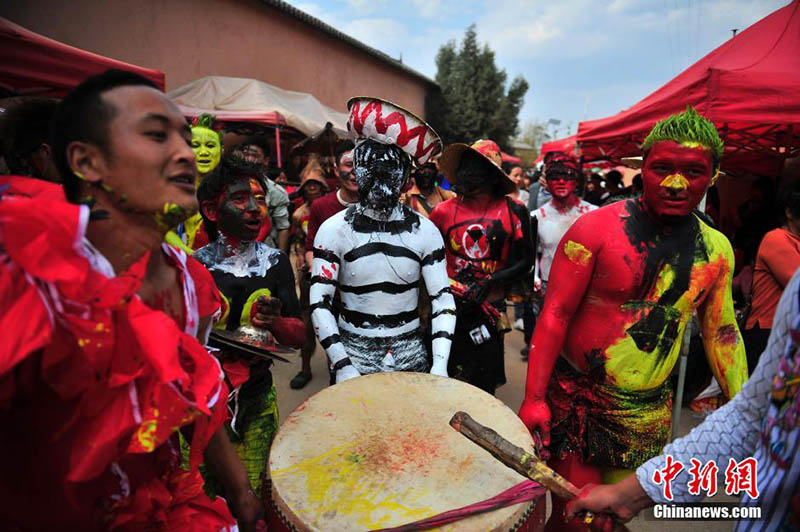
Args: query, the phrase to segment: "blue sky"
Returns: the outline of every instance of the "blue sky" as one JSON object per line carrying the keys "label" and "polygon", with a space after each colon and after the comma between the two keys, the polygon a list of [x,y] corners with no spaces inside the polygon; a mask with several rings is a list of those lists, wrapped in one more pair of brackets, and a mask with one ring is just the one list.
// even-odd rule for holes
{"label": "blue sky", "polygon": [[497,65],[506,70],[510,79],[520,73],[531,85],[519,118],[521,125],[532,120],[546,121],[553,117],[562,121],[558,136],[566,136],[569,127],[574,134],[579,121],[611,115],[637,102],[729,38],[733,28],[743,29],[789,2],[785,0],[454,0],[290,0],[291,4],[355,38],[396,58],[402,57],[404,63],[432,78],[436,75],[435,56],[440,46],[449,40],[460,41],[466,28],[475,22],[479,39],[495,51]]}

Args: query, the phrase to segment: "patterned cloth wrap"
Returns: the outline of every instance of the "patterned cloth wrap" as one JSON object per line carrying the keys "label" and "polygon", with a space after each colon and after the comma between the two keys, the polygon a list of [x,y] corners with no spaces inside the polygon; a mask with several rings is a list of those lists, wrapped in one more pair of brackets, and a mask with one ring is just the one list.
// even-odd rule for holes
{"label": "patterned cloth wrap", "polygon": [[672,394],[669,378],[657,388],[641,391],[627,391],[604,383],[591,374],[580,374],[565,359],[559,358],[551,379],[546,398],[551,410],[551,441],[550,450],[554,456],[563,458],[569,452],[579,452],[583,461],[595,465],[617,468],[634,469],[650,458],[659,454],[669,438],[671,418]]}

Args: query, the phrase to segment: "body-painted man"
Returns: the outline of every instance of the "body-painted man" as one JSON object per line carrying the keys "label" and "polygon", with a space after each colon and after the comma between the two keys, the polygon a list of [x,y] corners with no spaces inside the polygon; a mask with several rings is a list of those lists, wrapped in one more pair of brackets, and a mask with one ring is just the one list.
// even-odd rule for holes
{"label": "body-painted man", "polygon": [[[0,439],[0,522],[10,530],[192,530],[216,532],[234,523],[222,500],[208,500],[197,468],[202,458],[224,483],[230,509],[252,526],[259,506],[222,426],[227,411],[219,399],[228,395],[219,364],[201,345],[220,306],[208,272],[184,253],[163,243],[165,233],[196,207],[194,188],[196,169],[188,127],[178,108],[147,80],[127,72],[111,71],[85,80],[61,101],[55,113],[53,151],[68,199],[3,197],[0,201],[0,315],[4,339],[0,344],[0,376],[3,392],[0,409],[4,437]],[[178,452],[179,431],[192,441],[194,451],[183,465]]]}
{"label": "body-painted man", "polygon": [[[326,349],[337,383],[363,374],[390,371],[427,371],[427,352],[420,329],[418,310],[418,289],[422,281],[431,295],[433,311],[432,337],[433,365],[430,372],[447,377],[447,363],[455,320],[455,309],[446,274],[443,243],[437,229],[430,221],[399,203],[399,198],[411,168],[411,155],[421,164],[441,146],[437,135],[415,116],[381,100],[356,99],[349,101],[350,115],[347,128],[360,140],[353,152],[354,172],[360,199],[358,204],[334,215],[322,224],[314,240],[310,301],[313,322],[321,344]],[[337,288],[341,296],[341,311],[338,323],[334,316],[333,299]],[[404,134],[407,129],[421,135],[411,137]],[[395,137],[387,130],[391,124]]]}
{"label": "body-painted man", "polygon": [[259,165],[262,171],[262,181],[266,187],[266,195],[268,210],[268,214],[272,227],[265,237],[259,239],[270,246],[288,253],[289,231],[291,223],[289,209],[291,203],[287,191],[280,185],[270,179],[267,172],[270,159],[268,148],[263,139],[259,137],[252,137],[247,139],[236,148],[247,161]]}
{"label": "body-painted man", "polygon": [[508,329],[505,313],[505,290],[530,272],[533,259],[528,208],[505,195],[515,190],[515,185],[500,167],[500,149],[492,140],[481,140],[471,146],[456,144],[448,146],[438,163],[459,196],[439,204],[433,211],[430,219],[437,226],[445,241],[448,274],[454,287],[458,314],[453,353],[449,365],[450,375],[475,385],[493,394],[497,387],[505,383],[503,335]]}
{"label": "body-painted man", "polygon": [[[210,271],[223,299],[222,317],[214,327],[234,331],[246,325],[269,332],[280,343],[297,349],[302,344],[304,333],[291,265],[285,253],[255,240],[267,216],[266,191],[260,176],[260,167],[236,157],[225,158],[201,183],[198,195],[205,228],[212,242],[195,252],[194,256]],[[262,489],[268,452],[278,425],[277,402],[270,369],[271,361],[259,360],[246,364],[239,360],[228,360],[224,365],[229,381],[238,389],[231,401],[235,415],[228,428],[234,446],[244,464],[251,483],[258,493]]]}
{"label": "body-painted man", "polygon": [[[731,294],[733,258],[730,242],[692,213],[717,173],[723,147],[714,125],[690,109],[656,124],[644,142],[643,197],[613,204],[584,215],[569,229],[559,244],[549,276],[550,285],[559,287],[548,292],[531,345],[525,397],[519,415],[532,431],[537,431],[553,454],[552,466],[579,486],[589,482],[613,481],[659,453],[669,437],[672,393],[668,378],[677,359],[684,330],[694,311],[699,313],[705,350],[711,368],[727,397],[737,394],[747,377],[745,353],[734,315]],[[563,503],[556,501],[549,527],[562,530]]]}
{"label": "body-painted man", "polygon": [[545,158],[545,171],[546,187],[552,198],[549,202],[531,213],[537,220],[537,231],[539,248],[542,254],[537,271],[537,280],[540,284],[542,294],[546,291],[547,284],[552,263],[559,243],[566,232],[580,216],[597,208],[597,207],[579,198],[576,193],[580,177],[580,169],[577,160],[565,154],[558,152],[550,152]]}
{"label": "body-painted man", "polygon": [[[197,175],[196,188],[200,185],[205,176],[215,168],[221,160],[223,135],[221,130],[217,124],[215,116],[204,113],[193,119],[191,123],[191,147],[196,157]],[[184,250],[187,254],[192,254],[194,249],[194,241],[203,219],[198,211],[184,221],[173,231],[169,231],[165,240],[170,244]]]}
{"label": "body-painted man", "polygon": [[435,164],[428,162],[413,173],[413,184],[411,188],[401,196],[401,203],[409,207],[419,213],[419,214],[428,218],[435,207],[442,202],[455,197],[455,193],[451,191],[441,188],[436,182],[438,171]]}
{"label": "body-painted man", "polygon": [[546,188],[552,199],[531,213],[536,220],[532,220],[532,229],[537,235],[538,249],[541,253],[534,281],[535,292],[529,313],[525,317],[523,357],[527,357],[535,319],[540,311],[546,290],[551,266],[558,244],[565,233],[579,217],[597,207],[577,197],[578,184],[581,177],[580,166],[575,158],[560,152],[551,152],[546,155],[544,162],[544,171]]}

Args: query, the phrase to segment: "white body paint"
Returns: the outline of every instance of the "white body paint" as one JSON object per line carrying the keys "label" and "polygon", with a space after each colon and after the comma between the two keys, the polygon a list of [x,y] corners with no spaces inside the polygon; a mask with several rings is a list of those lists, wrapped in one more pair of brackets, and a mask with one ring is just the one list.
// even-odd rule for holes
{"label": "white body paint", "polygon": [[542,256],[539,263],[538,276],[542,281],[547,281],[557,247],[561,239],[574,222],[582,215],[598,208],[596,206],[581,199],[578,204],[563,212],[557,210],[551,201],[532,212],[538,221],[537,227],[539,247],[542,252]]}
{"label": "white body paint", "polygon": [[[386,231],[360,232],[355,230],[351,217],[356,213],[377,216],[360,206],[354,206],[331,217],[321,225],[314,241],[315,255],[312,265],[312,282],[310,290],[310,302],[315,330],[332,364],[349,356],[354,364],[337,371],[337,382],[365,373],[384,371],[418,369],[426,364],[418,314],[418,285],[423,281],[432,299],[433,373],[446,376],[452,336],[455,326],[455,302],[450,292],[444,257],[444,244],[440,233],[433,223],[404,207],[397,206],[390,215],[388,221],[401,222],[409,216],[414,218],[414,227],[396,234]],[[342,308],[338,322],[322,302],[333,299],[338,285]],[[404,313],[407,317],[392,325],[386,324]],[[386,253],[376,248],[394,246]],[[313,281],[325,277],[329,282]],[[388,283],[377,288],[377,283]]]}

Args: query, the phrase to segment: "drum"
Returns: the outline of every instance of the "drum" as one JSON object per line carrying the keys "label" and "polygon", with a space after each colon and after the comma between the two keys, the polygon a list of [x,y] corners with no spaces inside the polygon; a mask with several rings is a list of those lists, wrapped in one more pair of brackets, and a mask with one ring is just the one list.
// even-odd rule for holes
{"label": "drum", "polygon": [[[449,420],[456,411],[464,410],[480,423],[490,427],[517,446],[532,450],[533,442],[528,431],[514,412],[496,398],[464,382],[422,373],[394,372],[364,376],[335,385],[311,397],[286,418],[273,442],[269,462],[272,485],[271,530],[288,530],[328,532],[361,531],[398,526],[493,497],[525,479],[449,426]],[[436,529],[450,531],[530,531],[543,529],[543,523],[528,523],[534,506],[540,503],[539,520],[545,515],[543,498],[470,517]]]}

